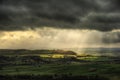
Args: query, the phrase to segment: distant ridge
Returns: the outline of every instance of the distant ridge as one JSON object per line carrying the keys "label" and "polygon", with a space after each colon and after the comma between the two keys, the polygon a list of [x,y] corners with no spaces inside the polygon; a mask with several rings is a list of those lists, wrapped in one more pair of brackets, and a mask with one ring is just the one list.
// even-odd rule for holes
{"label": "distant ridge", "polygon": [[31,54],[59,54],[72,55],[76,55],[76,53],[72,51],[58,50],[35,50],[21,49],[0,49],[0,55],[13,55],[11,54],[18,55]]}

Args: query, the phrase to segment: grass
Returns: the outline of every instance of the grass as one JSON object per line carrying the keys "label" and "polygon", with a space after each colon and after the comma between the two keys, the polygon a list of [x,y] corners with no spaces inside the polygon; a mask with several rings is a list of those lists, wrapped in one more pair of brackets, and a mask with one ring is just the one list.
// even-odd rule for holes
{"label": "grass", "polygon": [[96,64],[98,65],[94,64],[64,64],[60,65],[56,64],[44,64],[46,65],[36,66],[30,66],[26,65],[22,66],[8,66],[4,67],[1,71],[0,69],[0,74],[9,75],[14,75],[18,74],[19,75],[24,74],[28,74],[41,75],[45,75],[60,74],[67,74],[72,73],[74,75],[117,75],[115,74],[119,75],[118,74],[120,75],[120,64]]}
{"label": "grass", "polygon": [[[112,63],[111,64],[107,63],[106,62],[108,61],[112,61],[112,58],[108,57],[94,56],[84,56],[84,55],[81,57],[76,57],[74,55],[67,55],[67,57],[73,57],[79,60],[83,60],[83,62],[77,62],[74,61],[68,64],[69,63],[64,63],[62,64],[58,59],[58,63],[56,62],[57,63],[52,63],[46,64],[48,63],[42,64],[41,63],[37,65],[38,64],[32,65],[19,65],[23,63],[20,60],[22,56],[27,56],[25,55],[21,55],[16,57],[19,57],[17,58],[13,61],[12,62],[12,63],[16,63],[16,65],[10,65],[2,67],[2,69],[0,69],[0,75],[27,75],[25,74],[30,75],[46,75],[63,74],[71,74],[76,76],[77,75],[89,76],[93,75],[91,76],[97,75],[114,78],[118,78],[120,80],[119,75],[120,77],[120,64]],[[54,55],[49,54],[45,53],[47,54],[40,54],[36,55],[39,56],[44,59],[43,60],[47,59],[46,60],[50,58],[54,59],[54,58],[63,59],[63,63],[64,62],[64,58],[62,56],[64,55],[58,54],[54,54]],[[98,61],[106,61],[102,63],[97,62]],[[15,57],[15,55],[13,56],[13,55],[9,57]],[[89,62],[84,62],[85,61],[91,61]],[[117,80],[115,79],[110,79],[113,80]],[[69,59],[71,60],[73,58]],[[56,59],[54,60],[57,61]],[[32,54],[31,56],[33,56]],[[65,60],[67,60],[66,58]]]}

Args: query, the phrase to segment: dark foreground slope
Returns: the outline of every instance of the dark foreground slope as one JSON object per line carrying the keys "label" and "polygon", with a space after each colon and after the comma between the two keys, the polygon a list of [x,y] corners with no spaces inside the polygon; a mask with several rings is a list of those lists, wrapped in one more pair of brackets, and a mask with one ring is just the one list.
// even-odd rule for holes
{"label": "dark foreground slope", "polygon": [[78,76],[64,75],[52,75],[54,76],[50,75],[43,75],[45,76],[41,75],[43,76],[39,75],[36,76],[32,75],[21,75],[7,76],[9,75],[4,76],[0,75],[0,80],[109,80],[107,78],[96,76]]}

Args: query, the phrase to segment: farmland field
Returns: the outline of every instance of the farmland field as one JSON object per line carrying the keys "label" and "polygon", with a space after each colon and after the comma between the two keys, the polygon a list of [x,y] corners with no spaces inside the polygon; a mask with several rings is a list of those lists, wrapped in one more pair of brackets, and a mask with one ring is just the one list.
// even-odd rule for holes
{"label": "farmland field", "polygon": [[[11,51],[12,50],[8,51],[4,50],[6,51],[1,51],[0,56],[0,76],[8,76],[8,77],[13,76],[24,76],[26,75],[31,77],[38,76],[52,76],[54,79],[54,75],[57,76],[55,75],[60,76],[57,78],[63,78],[63,74],[64,75],[67,75],[68,77],[83,76],[85,77],[86,80],[92,80],[90,79],[95,78],[94,80],[103,80],[105,79],[96,79],[96,77],[97,75],[97,78],[101,77],[109,80],[119,80],[120,78],[120,57],[118,56],[108,56],[104,55],[99,56],[91,55],[78,55],[72,52],[70,54],[65,51],[59,52],[61,51],[49,51],[45,50],[40,52],[41,51],[26,51],[24,50],[20,51],[20,50],[16,52],[15,50]],[[88,78],[86,79],[89,75],[90,78],[88,79]],[[33,52],[36,54],[31,54]],[[79,79],[82,80],[84,79]],[[61,75],[62,77],[60,77]],[[4,79],[6,80],[8,79]],[[52,80],[54,80],[53,78]],[[5,54],[2,54],[3,53]]]}

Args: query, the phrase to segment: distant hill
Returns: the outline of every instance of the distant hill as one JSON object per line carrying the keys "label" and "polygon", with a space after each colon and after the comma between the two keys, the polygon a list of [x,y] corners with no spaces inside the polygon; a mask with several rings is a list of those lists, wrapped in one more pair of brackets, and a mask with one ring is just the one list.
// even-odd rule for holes
{"label": "distant hill", "polygon": [[25,55],[29,54],[27,55],[31,54],[29,55],[36,54],[59,54],[72,55],[76,55],[76,53],[72,51],[56,50],[34,50],[20,49],[0,49],[0,55],[23,55],[27,54]]}

